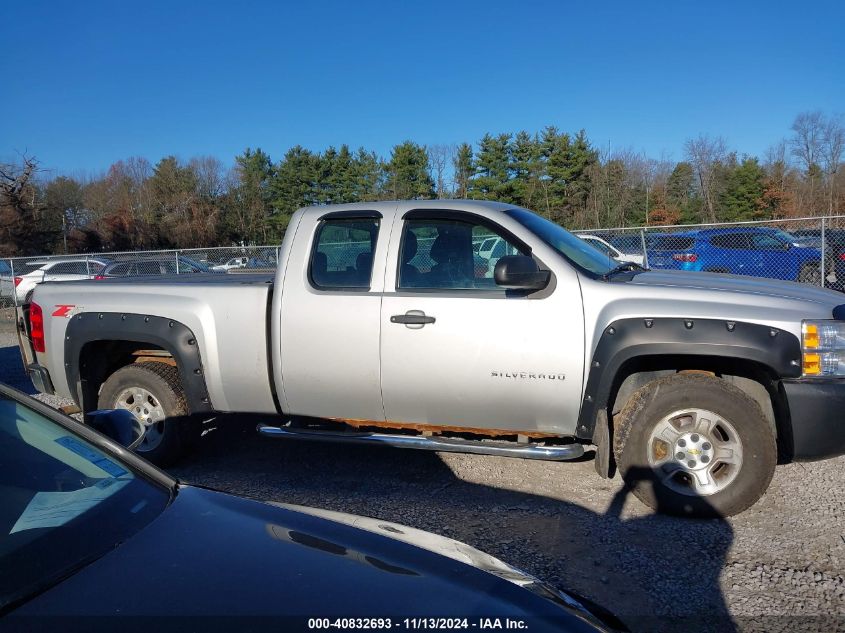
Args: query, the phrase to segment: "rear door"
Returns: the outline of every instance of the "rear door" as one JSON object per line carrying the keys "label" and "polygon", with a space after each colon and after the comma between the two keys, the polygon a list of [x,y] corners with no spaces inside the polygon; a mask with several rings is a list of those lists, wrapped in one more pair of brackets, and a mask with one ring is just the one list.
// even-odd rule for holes
{"label": "rear door", "polygon": [[495,260],[479,268],[473,260],[473,245],[481,235],[494,233],[503,242],[502,252],[531,255],[531,247],[503,228],[478,215],[448,210],[413,210],[395,220],[381,312],[381,383],[386,419],[390,422],[487,431],[573,433],[580,405],[584,351],[583,309],[578,279],[573,270],[560,271],[550,288],[530,295],[508,292],[497,286],[488,271],[495,267]]}
{"label": "rear door", "polygon": [[350,420],[384,421],[379,373],[379,323],[383,284],[384,263],[392,215],[385,222],[380,211],[333,211],[323,216],[306,214],[297,227],[282,287],[275,292],[282,292],[280,341],[284,410],[289,414]]}

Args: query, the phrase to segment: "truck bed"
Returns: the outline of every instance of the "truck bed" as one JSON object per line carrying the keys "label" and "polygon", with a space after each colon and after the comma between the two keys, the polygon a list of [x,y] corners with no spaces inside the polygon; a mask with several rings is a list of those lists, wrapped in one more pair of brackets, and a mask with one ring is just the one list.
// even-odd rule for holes
{"label": "truck bed", "polygon": [[[268,308],[273,289],[273,277],[267,274],[204,274],[173,277],[146,276],[127,279],[119,278],[40,284],[34,299],[51,318],[46,319],[46,353],[56,392],[66,396],[73,395],[62,367],[65,332],[72,316],[77,313],[132,314],[171,319],[187,327],[199,344],[208,395],[215,410],[263,413],[274,413],[278,410],[273,399],[274,391],[270,374],[268,320]],[[54,313],[58,307],[67,307],[58,319]]]}

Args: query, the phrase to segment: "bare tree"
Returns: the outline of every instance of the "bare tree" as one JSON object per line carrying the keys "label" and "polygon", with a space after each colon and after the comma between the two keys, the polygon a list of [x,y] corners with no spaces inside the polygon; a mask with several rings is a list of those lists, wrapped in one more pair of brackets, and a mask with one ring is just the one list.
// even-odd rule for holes
{"label": "bare tree", "polygon": [[795,135],[790,142],[792,154],[800,160],[805,169],[809,172],[813,166],[818,165],[821,148],[824,134],[825,122],[823,114],[819,111],[800,113],[794,121],[791,128]]}
{"label": "bare tree", "polygon": [[446,170],[452,159],[454,152],[454,145],[447,145],[438,144],[427,147],[435,189],[436,198],[441,199],[445,197],[447,193],[446,178]]}
{"label": "bare tree", "polygon": [[26,205],[34,206],[35,200],[35,190],[30,185],[38,168],[38,162],[35,158],[24,155],[22,159],[23,165],[19,167],[14,165],[0,164],[0,195],[2,195],[4,204],[20,208]]}
{"label": "bare tree", "polygon": [[821,157],[828,180],[828,214],[833,216],[835,177],[842,159],[843,151],[845,147],[845,131],[840,118],[832,116],[824,123],[822,137]]}
{"label": "bare tree", "polygon": [[795,119],[791,128],[794,134],[790,142],[791,152],[799,161],[804,168],[809,188],[808,199],[811,213],[816,211],[816,180],[818,176],[819,164],[822,150],[825,124],[825,116],[819,111],[800,113]]}
{"label": "bare tree", "polygon": [[717,221],[716,206],[717,193],[716,168],[719,163],[723,162],[727,154],[725,141],[720,137],[711,137],[707,135],[700,135],[697,139],[687,139],[684,147],[687,158],[695,170],[702,196],[704,200],[709,222]]}
{"label": "bare tree", "polygon": [[20,165],[0,164],[0,250],[11,255],[20,254],[40,248],[42,245],[35,243],[42,237],[36,225],[39,203],[37,197],[37,190],[34,184],[39,162],[33,157],[22,155]]}

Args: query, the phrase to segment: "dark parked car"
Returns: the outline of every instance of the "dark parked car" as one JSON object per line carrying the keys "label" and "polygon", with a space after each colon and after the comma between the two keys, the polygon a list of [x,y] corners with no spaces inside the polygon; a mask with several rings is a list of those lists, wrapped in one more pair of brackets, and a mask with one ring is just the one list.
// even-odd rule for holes
{"label": "dark parked car", "polygon": [[[304,630],[330,627],[328,618],[373,619],[369,628],[403,628],[403,618],[468,618],[469,623],[494,617],[524,620],[531,631],[604,631],[602,622],[581,602],[490,556],[456,541],[389,522],[303,507],[261,503],[202,488],[183,485],[94,430],[10,388],[0,385],[0,617],[0,630],[83,629],[85,622],[99,630],[122,630],[136,618],[155,615],[148,630],[173,630],[174,620],[186,630]],[[127,445],[140,439],[144,428],[126,411],[99,413],[93,423]],[[202,624],[177,618],[207,616]],[[613,625],[613,616],[601,615]]]}
{"label": "dark parked car", "polygon": [[[825,232],[825,269],[826,287],[845,292],[845,229],[837,228],[827,228]],[[817,229],[801,229],[791,232],[803,239],[814,239],[821,245],[821,228]]]}
{"label": "dark parked car", "polygon": [[167,275],[201,273],[211,272],[206,266],[186,257],[180,256],[177,258],[147,258],[134,260],[114,262],[104,268],[96,278],[101,279],[115,277],[121,277],[151,275]]}
{"label": "dark parked car", "polygon": [[821,255],[819,250],[794,245],[794,237],[783,231],[766,227],[738,227],[732,228],[710,229],[652,235],[649,247],[648,262],[650,267],[656,269],[673,269],[737,274],[818,284],[820,280],[820,267]]}

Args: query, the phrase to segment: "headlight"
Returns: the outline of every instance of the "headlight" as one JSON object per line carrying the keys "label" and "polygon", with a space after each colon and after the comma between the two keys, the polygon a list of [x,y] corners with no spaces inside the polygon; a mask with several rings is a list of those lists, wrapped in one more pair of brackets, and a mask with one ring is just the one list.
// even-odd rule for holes
{"label": "headlight", "polygon": [[837,377],[845,377],[845,321],[803,321],[802,326],[802,372],[804,376]]}

